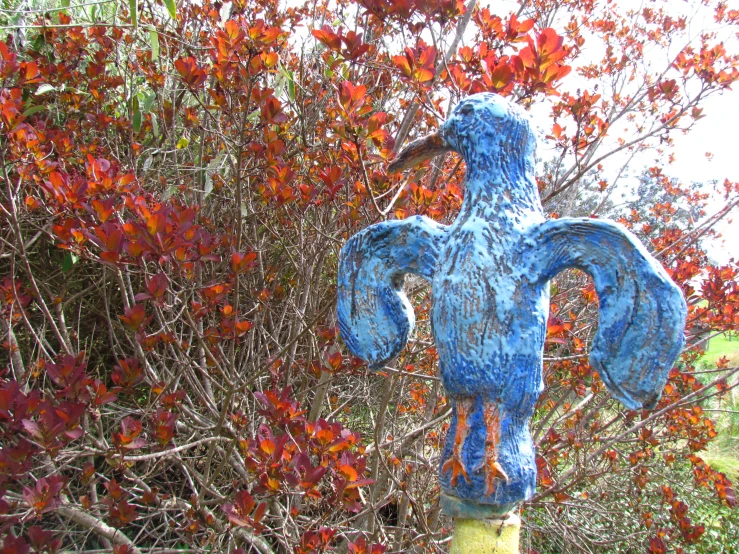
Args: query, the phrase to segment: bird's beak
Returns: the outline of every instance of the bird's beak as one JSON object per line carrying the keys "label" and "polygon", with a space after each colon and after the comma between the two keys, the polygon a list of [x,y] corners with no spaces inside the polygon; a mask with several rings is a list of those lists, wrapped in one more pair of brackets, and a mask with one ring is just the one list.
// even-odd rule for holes
{"label": "bird's beak", "polygon": [[452,150],[451,146],[447,142],[442,136],[440,131],[414,141],[404,148],[388,166],[388,173],[396,173],[415,166],[429,159]]}

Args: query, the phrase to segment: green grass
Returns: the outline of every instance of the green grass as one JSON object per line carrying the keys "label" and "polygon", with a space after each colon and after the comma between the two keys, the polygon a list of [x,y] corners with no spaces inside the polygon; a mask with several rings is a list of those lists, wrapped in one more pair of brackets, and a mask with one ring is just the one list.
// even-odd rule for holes
{"label": "green grass", "polygon": [[[735,390],[719,400],[715,398],[709,401],[709,405],[704,407],[710,409],[724,410],[714,412],[710,414],[716,425],[719,436],[709,446],[706,452],[702,453],[702,457],[712,468],[725,474],[735,484],[739,483],[739,395]],[[704,369],[713,369],[721,358],[728,358],[730,367],[739,365],[739,337],[733,336],[731,340],[726,334],[714,337],[710,340],[708,350],[698,362],[698,367]],[[714,378],[717,374],[709,374],[708,378]]]}
{"label": "green grass", "polygon": [[720,335],[710,339],[708,350],[699,362],[701,366],[706,368],[715,367],[717,362],[723,357],[727,358],[731,365],[736,365],[739,361],[739,337],[734,337],[730,338],[725,335]]}
{"label": "green grass", "polygon": [[739,483],[739,460],[733,452],[729,451],[709,448],[709,451],[702,455],[707,464],[717,471],[723,472],[732,483]]}

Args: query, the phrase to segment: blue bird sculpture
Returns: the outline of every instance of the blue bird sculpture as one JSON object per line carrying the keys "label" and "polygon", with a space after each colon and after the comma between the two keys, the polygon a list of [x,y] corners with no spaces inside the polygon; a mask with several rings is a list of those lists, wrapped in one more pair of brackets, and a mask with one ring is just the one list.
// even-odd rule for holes
{"label": "blue bird sculpture", "polygon": [[543,386],[542,367],[549,303],[549,280],[566,268],[579,268],[592,276],[599,300],[599,325],[591,346],[590,361],[613,396],[630,409],[655,407],[670,370],[684,343],[683,334],[687,308],[680,290],[634,235],[614,222],[580,218],[545,219],[534,176],[536,138],[526,111],[496,94],[484,93],[471,96],[459,103],[437,133],[410,144],[389,167],[390,172],[403,170],[450,149],[462,155],[467,167],[465,198],[457,219],[447,227],[422,216],[376,224],[353,236],[342,249],[339,265],[337,313],[341,334],[348,348],[378,370],[403,349],[414,324],[414,312],[402,289],[406,273],[425,277],[432,286],[431,325],[439,356],[439,375],[453,405],[452,424],[443,450],[440,471],[443,507],[451,516],[481,518],[503,515],[534,494],[536,479],[535,452],[528,425]]}

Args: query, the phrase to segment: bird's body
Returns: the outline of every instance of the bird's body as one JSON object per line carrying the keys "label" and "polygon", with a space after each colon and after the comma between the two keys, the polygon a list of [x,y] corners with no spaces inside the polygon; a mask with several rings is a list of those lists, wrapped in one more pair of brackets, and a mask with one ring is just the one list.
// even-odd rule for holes
{"label": "bird's body", "polygon": [[540,364],[548,307],[547,287],[532,287],[522,276],[524,269],[510,253],[520,250],[527,231],[544,220],[539,210],[535,210],[521,223],[512,221],[505,210],[484,210],[471,208],[468,212],[464,210],[446,233],[447,239],[439,257],[439,263],[432,281],[433,298],[432,323],[440,359],[440,369],[446,390],[455,395],[489,394],[497,398],[504,397],[507,371],[513,357],[532,360],[535,366]]}
{"label": "bird's body", "polygon": [[[520,249],[527,231],[544,219],[531,217],[529,225],[517,224],[507,218],[505,210],[486,214],[462,214],[447,232],[447,237],[432,284],[433,297],[431,315],[432,327],[439,356],[439,371],[444,387],[455,402],[457,424],[450,432],[443,458],[452,460],[456,440],[461,440],[458,431],[460,413],[465,405],[469,413],[465,416],[470,430],[459,453],[465,472],[460,469],[455,473],[452,461],[441,475],[442,484],[461,498],[478,498],[483,490],[499,506],[501,512],[507,512],[516,499],[530,497],[535,487],[535,463],[532,444],[527,432],[528,422],[542,389],[542,357],[549,303],[548,287],[532,285],[521,275],[525,270],[510,253]],[[494,406],[500,429],[497,437],[490,437],[495,444],[494,458],[504,468],[506,479],[488,479],[488,473],[468,470],[484,466],[486,457],[494,456],[484,447],[487,436],[484,411],[486,406]]]}
{"label": "bird's body", "polygon": [[345,343],[357,355],[379,368],[403,348],[413,325],[413,310],[402,292],[402,276],[410,272],[430,280],[432,287],[431,325],[439,356],[441,380],[455,407],[442,459],[440,481],[447,498],[445,509],[456,517],[488,517],[506,512],[533,494],[536,480],[535,456],[528,423],[542,389],[542,359],[549,304],[549,280],[564,268],[575,267],[591,273],[600,299],[599,328],[591,349],[591,361],[614,396],[631,408],[656,403],[673,361],[681,349],[686,307],[679,290],[633,235],[614,223],[584,219],[545,220],[534,178],[535,139],[526,112],[497,95],[483,93],[469,97],[457,106],[438,135],[410,145],[394,164],[406,168],[425,151],[457,150],[467,162],[465,199],[458,218],[448,228],[422,217],[379,223],[354,236],[343,249],[339,269],[338,321]]}
{"label": "bird's body", "polygon": [[[444,458],[449,461],[441,476],[442,485],[463,499],[479,498],[481,491],[505,512],[517,498],[530,496],[535,487],[535,467],[533,449],[527,428],[536,401],[542,390],[542,357],[549,303],[548,287],[529,281],[525,262],[520,255],[528,233],[545,221],[533,174],[533,136],[529,136],[528,121],[522,113],[504,101],[495,103],[487,125],[481,125],[466,146],[467,173],[465,199],[457,219],[449,226],[432,282],[433,300],[431,315],[433,332],[439,355],[439,371],[445,388],[455,404],[457,422],[448,440]],[[495,97],[480,96],[467,99],[460,109],[484,113]],[[489,151],[492,145],[498,156],[469,156],[482,147]],[[466,436],[460,435],[459,415],[468,422]],[[499,429],[489,429],[485,423],[486,415]],[[498,128],[496,118],[506,123],[505,133]],[[455,469],[455,446],[460,465]],[[497,464],[497,469],[483,471],[492,464]]]}

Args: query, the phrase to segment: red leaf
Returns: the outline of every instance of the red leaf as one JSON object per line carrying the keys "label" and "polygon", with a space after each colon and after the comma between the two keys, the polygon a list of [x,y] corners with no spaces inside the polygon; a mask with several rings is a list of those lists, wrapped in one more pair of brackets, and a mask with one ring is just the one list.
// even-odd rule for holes
{"label": "red leaf", "polygon": [[649,539],[649,550],[651,554],[667,554],[667,548],[663,540],[659,537],[656,536]]}
{"label": "red leaf", "polygon": [[[519,34],[523,34],[528,32],[534,27],[535,23],[535,19],[528,19],[521,22],[517,24],[516,29]],[[515,16],[513,16],[512,21],[514,20]]]}
{"label": "red leaf", "polygon": [[348,545],[348,550],[350,554],[368,554],[366,539],[362,536],[356,541]]}
{"label": "red leaf", "polygon": [[518,55],[524,67],[528,68],[532,68],[536,66],[537,61],[537,57],[535,51],[531,46],[527,46],[520,51]]}
{"label": "red leaf", "polygon": [[98,216],[98,217],[103,224],[109,219],[112,214],[114,210],[114,205],[115,201],[112,197],[103,201],[95,199],[91,202],[91,204]]}
{"label": "red leaf", "polygon": [[111,378],[116,385],[126,388],[132,387],[139,383],[144,379],[143,370],[136,358],[128,358],[124,359],[119,359],[117,364],[112,371]]}
{"label": "red leaf", "polygon": [[39,553],[45,551],[52,553],[56,552],[61,547],[61,539],[54,539],[53,533],[43,529],[39,526],[32,526],[27,530],[26,535],[29,539],[34,550]]}
{"label": "red leaf", "polygon": [[545,28],[537,37],[537,49],[541,57],[543,58],[561,49],[563,44],[563,37],[558,35],[556,31],[552,28]]}
{"label": "red leaf", "polygon": [[339,89],[339,101],[347,115],[351,115],[358,111],[363,106],[367,90],[364,85],[355,85],[348,81],[343,81]]}
{"label": "red leaf", "polygon": [[[2,550],[2,554],[26,554],[30,551],[30,547],[23,537],[15,537],[11,531],[8,531],[6,535],[3,537]],[[0,45],[4,45],[1,42]]]}
{"label": "red leaf", "polygon": [[259,522],[265,513],[266,507],[266,503],[261,503],[257,505],[252,496],[247,491],[243,490],[236,493],[235,498],[233,503],[227,503],[222,505],[222,509],[232,525],[239,527],[249,527],[260,528]]}
{"label": "red leaf", "polygon": [[64,487],[66,483],[66,478],[57,476],[52,476],[45,478],[41,478],[36,481],[35,488],[24,487],[22,492],[24,500],[33,508],[38,515],[48,512],[60,505],[61,501],[58,497],[58,495]]}
{"label": "red leaf", "polygon": [[238,320],[234,323],[234,327],[236,331],[237,336],[242,336],[251,329],[252,325],[251,323],[245,320]]}
{"label": "red leaf", "polygon": [[150,318],[146,318],[146,311],[144,305],[140,304],[136,304],[131,308],[125,308],[125,315],[120,315],[119,317],[128,328],[134,331],[139,331],[142,327]]}
{"label": "red leaf", "polygon": [[160,445],[164,446],[170,443],[176,433],[175,425],[178,418],[178,415],[168,411],[158,408],[154,419],[155,423],[155,436],[160,444]]}
{"label": "red leaf", "polygon": [[206,72],[197,66],[197,62],[194,57],[188,57],[174,61],[175,67],[185,83],[191,88],[197,88],[201,86],[207,78]]}
{"label": "red leaf", "polygon": [[142,423],[130,416],[126,416],[120,424],[121,432],[118,434],[123,445],[130,444],[133,440],[139,436],[142,431]]}
{"label": "red leaf", "polygon": [[328,357],[328,363],[330,368],[334,371],[340,369],[343,363],[343,358],[341,352],[337,351]]}
{"label": "red leaf", "polygon": [[325,45],[330,49],[338,52],[341,48],[341,40],[339,36],[334,33],[329,26],[325,25],[319,30],[312,30],[312,35]]}
{"label": "red leaf", "polygon": [[341,37],[341,41],[345,44],[346,48],[342,51],[342,55],[348,60],[356,60],[369,50],[370,46],[367,44],[363,44],[362,39],[362,33],[358,34],[351,30],[347,35]]}
{"label": "red leaf", "polygon": [[39,71],[38,65],[34,62],[25,62],[21,63],[19,79],[19,84],[28,84],[37,83],[43,81]]}
{"label": "red leaf", "polygon": [[413,73],[412,68],[412,57],[411,59],[406,55],[399,55],[397,56],[393,56],[393,62],[396,66],[406,77],[411,78]]}
{"label": "red leaf", "polygon": [[357,481],[358,477],[359,477],[357,471],[352,466],[348,465],[340,465],[338,472],[342,475],[351,483]]}
{"label": "red leaf", "polygon": [[231,268],[234,273],[241,273],[254,267],[257,263],[257,254],[254,252],[249,252],[244,254],[240,253],[233,253],[231,257]]}
{"label": "red leaf", "polygon": [[261,110],[262,118],[266,123],[275,124],[284,123],[288,118],[282,111],[282,104],[273,96],[269,96],[265,100]]}
{"label": "red leaf", "polygon": [[117,528],[123,527],[136,520],[138,516],[136,508],[128,503],[125,499],[122,499],[117,502],[109,502],[109,516],[111,524],[112,525]]}

